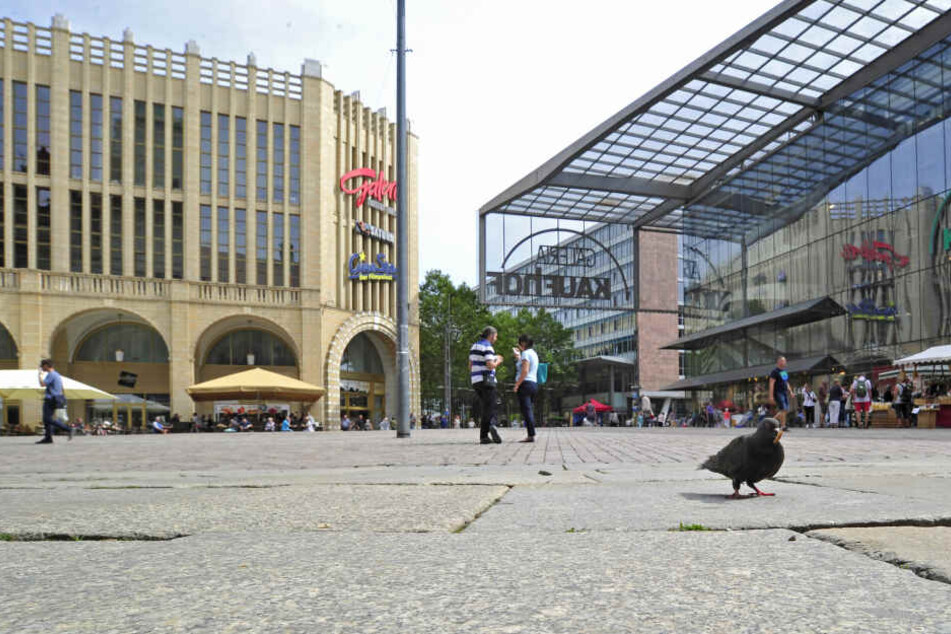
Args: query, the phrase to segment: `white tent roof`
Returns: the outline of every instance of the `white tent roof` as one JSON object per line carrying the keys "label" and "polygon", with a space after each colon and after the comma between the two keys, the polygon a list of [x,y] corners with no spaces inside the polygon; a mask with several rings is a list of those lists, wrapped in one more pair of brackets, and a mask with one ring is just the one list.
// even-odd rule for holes
{"label": "white tent roof", "polygon": [[942,345],[932,347],[918,353],[895,361],[894,364],[900,366],[907,366],[921,364],[933,364],[951,361],[951,345]]}
{"label": "white tent roof", "polygon": [[[0,370],[0,398],[8,400],[36,400],[44,398],[45,389],[39,385],[37,370]],[[92,399],[114,399],[112,395],[96,388],[67,377],[62,376],[64,392],[67,399],[81,400]]]}

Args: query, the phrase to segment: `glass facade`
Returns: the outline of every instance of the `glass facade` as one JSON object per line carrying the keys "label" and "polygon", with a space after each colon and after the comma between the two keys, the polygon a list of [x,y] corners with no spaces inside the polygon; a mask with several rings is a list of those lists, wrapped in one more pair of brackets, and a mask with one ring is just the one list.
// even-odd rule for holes
{"label": "glass facade", "polygon": [[235,267],[235,282],[239,284],[245,284],[247,281],[246,266],[247,268],[247,242],[246,211],[243,209],[235,209],[234,215]]}
{"label": "glass facade", "polygon": [[210,205],[202,205],[200,208],[200,233],[199,237],[200,247],[200,279],[203,281],[211,281],[212,277],[211,260],[212,236],[212,211]]}
{"label": "glass facade", "polygon": [[103,273],[103,236],[102,195],[98,193],[90,193],[90,272],[94,274],[99,274]]}
{"label": "glass facade", "polygon": [[144,198],[134,198],[134,230],[133,235],[134,275],[138,277],[144,277],[146,274],[146,242],[147,238],[146,215],[146,202]]}
{"label": "glass facade", "polygon": [[271,257],[273,264],[273,286],[284,286],[284,214],[276,212],[273,216],[273,236]]}
{"label": "glass facade", "polygon": [[171,185],[173,190],[181,190],[183,187],[183,173],[184,169],[183,160],[184,132],[184,112],[183,108],[177,107],[172,107],[172,181]]}
{"label": "glass facade", "polygon": [[76,361],[112,363],[116,361],[115,354],[116,350],[123,350],[123,362],[140,363],[168,363],[168,348],[160,334],[150,327],[141,324],[127,323],[117,323],[100,328],[86,337],[79,346],[75,357]]}
{"label": "glass facade", "polygon": [[268,198],[268,178],[267,174],[268,158],[268,126],[266,121],[257,120],[256,133],[256,199],[261,202],[267,202]]}
{"label": "glass facade", "polygon": [[83,238],[82,215],[83,206],[82,201],[82,192],[70,190],[70,272],[82,272],[83,268]]}
{"label": "glass facade", "polygon": [[145,186],[146,182],[146,153],[147,149],[146,144],[146,118],[147,110],[145,102],[136,100],[134,104],[134,182],[135,186]]}
{"label": "glass facade", "polygon": [[78,179],[82,179],[83,139],[82,93],[78,91],[70,91],[70,178]]}
{"label": "glass facade", "polygon": [[121,183],[122,179],[122,120],[123,116],[122,109],[122,97],[110,97],[110,104],[110,181],[113,183]]}
{"label": "glass facade", "polygon": [[182,202],[172,201],[172,278],[175,279],[183,279],[184,275],[184,229],[183,206]]}
{"label": "glass facade", "polygon": [[300,216],[292,213],[289,217],[289,267],[290,273],[289,285],[293,287],[300,287]]}
{"label": "glass facade", "polygon": [[36,268],[42,270],[51,270],[51,205],[50,190],[46,188],[36,188]]}
{"label": "glass facade", "polygon": [[235,117],[235,198],[244,199],[247,197],[247,120],[243,117]]}
{"label": "glass facade", "polygon": [[27,187],[20,185],[14,185],[13,229],[14,245],[14,268],[27,268],[29,264],[29,251],[28,232],[29,221]]}
{"label": "glass facade", "polygon": [[258,285],[268,285],[268,216],[267,212],[261,211],[256,212],[256,260],[257,264],[256,273]]}
{"label": "glass facade", "polygon": [[[296,366],[295,356],[291,348],[280,339],[269,332],[255,329],[244,329],[230,332],[212,346],[205,360],[206,364],[223,365]],[[249,355],[253,355],[253,362],[248,365]]]}
{"label": "glass facade", "polygon": [[289,166],[289,202],[293,205],[300,205],[300,130],[299,126],[289,125],[290,139]]}
{"label": "glass facade", "polygon": [[211,157],[212,132],[211,125],[211,113],[202,111],[200,115],[200,194],[207,195],[211,193],[212,170]]}
{"label": "glass facade", "polygon": [[122,205],[123,201],[122,197],[118,195],[110,195],[110,224],[110,271],[112,275],[123,275],[123,223],[122,219],[123,215]]}
{"label": "glass facade", "polygon": [[226,283],[231,281],[230,276],[230,250],[229,245],[230,241],[229,228],[229,209],[226,207],[218,207],[217,214],[218,231],[217,236],[218,243],[217,247],[218,251],[217,257],[218,269],[217,281]]}
{"label": "glass facade", "polygon": [[50,175],[51,137],[50,104],[50,90],[48,86],[36,85],[36,154],[36,173],[42,175]]}
{"label": "glass facade", "polygon": [[217,170],[218,196],[225,197],[230,197],[230,181],[229,177],[230,161],[230,136],[229,119],[228,115],[219,114],[217,119],[218,123],[218,145]]}
{"label": "glass facade", "polygon": [[165,262],[166,228],[165,203],[161,200],[153,200],[153,244],[152,248],[153,262],[153,267],[152,276],[156,278],[164,278],[166,273]]}
{"label": "glass facade", "polygon": [[[5,131],[5,106],[4,91],[5,89],[3,80],[0,78],[0,170],[4,169],[5,153],[4,147]],[[2,258],[0,258],[0,262],[2,262]]]}
{"label": "glass facade", "polygon": [[278,123],[273,123],[273,150],[272,163],[273,185],[273,202],[280,203],[284,201],[284,164],[285,158],[284,129],[285,125]]}
{"label": "glass facade", "polygon": [[90,94],[90,116],[89,120],[90,132],[90,154],[89,177],[91,181],[98,182],[102,182],[103,152],[103,100],[102,95],[94,94]]}
{"label": "glass facade", "polygon": [[28,154],[27,127],[27,87],[25,83],[14,81],[12,98],[13,112],[13,132],[12,136],[13,148],[13,161],[12,170],[16,172],[27,172]]}
{"label": "glass facade", "polygon": [[794,358],[831,355],[850,371],[867,371],[951,337],[951,222],[948,212],[951,187],[951,121],[945,120],[919,131],[833,189],[824,199],[784,226],[758,237],[744,247],[742,243],[685,235],[683,239],[683,268],[686,334],[698,332],[750,315],[766,313],[828,295],[844,308],[847,314],[791,328],[761,327],[739,340],[721,342],[687,354],[687,375],[694,376],[774,362],[779,354]]}
{"label": "glass facade", "polygon": [[165,188],[165,157],[166,153],[165,128],[165,116],[166,110],[164,104],[153,103],[153,135],[152,144],[153,162],[152,166],[153,172],[153,177],[152,188]]}

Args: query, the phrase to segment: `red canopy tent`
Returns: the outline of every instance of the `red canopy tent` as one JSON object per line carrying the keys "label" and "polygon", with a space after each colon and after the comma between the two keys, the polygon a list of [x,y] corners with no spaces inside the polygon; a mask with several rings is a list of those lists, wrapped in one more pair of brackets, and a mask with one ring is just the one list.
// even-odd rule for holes
{"label": "red canopy tent", "polygon": [[[600,402],[595,399],[591,399],[589,402],[594,406],[596,413],[600,413],[612,411],[614,410],[611,406],[604,404]],[[588,403],[584,403],[573,410],[574,413],[579,414],[585,413]]]}

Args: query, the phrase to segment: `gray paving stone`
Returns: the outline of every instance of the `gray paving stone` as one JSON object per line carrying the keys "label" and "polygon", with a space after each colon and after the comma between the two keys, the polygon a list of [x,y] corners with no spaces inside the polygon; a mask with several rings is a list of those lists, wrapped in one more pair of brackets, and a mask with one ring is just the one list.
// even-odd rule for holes
{"label": "gray paving stone", "polygon": [[19,535],[72,535],[164,538],[207,532],[269,531],[273,533],[307,531],[345,531],[392,532],[450,531],[463,526],[509,490],[503,486],[446,486],[424,485],[373,486],[363,485],[316,485],[312,486],[279,486],[263,488],[183,488],[165,489],[115,488],[95,489],[66,488],[0,491],[0,533]]}
{"label": "gray paving stone", "polygon": [[779,478],[784,481],[845,490],[879,493],[900,497],[939,502],[946,508],[951,509],[951,476],[910,475],[894,473],[887,475],[866,472],[859,475],[855,474],[845,475],[838,474],[830,475],[824,473],[820,475],[788,476]]}
{"label": "gray paving stone", "polygon": [[874,558],[911,568],[919,574],[951,584],[951,527],[931,527],[897,526],[889,527],[826,529],[809,532],[810,536],[832,542]]}
{"label": "gray paving stone", "polygon": [[59,631],[74,633],[215,632],[481,632],[532,633],[807,632],[838,633],[951,632],[951,587],[822,542],[780,530],[740,533],[547,534],[543,540],[529,533],[506,537],[469,534],[447,535],[207,535],[164,543],[0,543],[0,587],[8,589],[0,606],[0,631],[29,634]]}
{"label": "gray paving stone", "polygon": [[516,487],[467,530],[482,532],[518,532],[529,531],[562,532],[573,530],[621,531],[666,530],[685,524],[700,524],[708,528],[727,529],[796,528],[907,520],[929,522],[951,519],[951,508],[924,501],[891,496],[777,482],[763,482],[760,488],[777,496],[734,500],[725,499],[733,489],[728,479],[628,484],[553,485],[545,487]]}

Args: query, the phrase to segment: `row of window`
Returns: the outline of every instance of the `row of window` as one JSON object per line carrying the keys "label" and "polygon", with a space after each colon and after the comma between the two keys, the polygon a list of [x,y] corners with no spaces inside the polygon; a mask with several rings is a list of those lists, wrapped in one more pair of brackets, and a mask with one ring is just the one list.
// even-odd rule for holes
{"label": "row of window", "polygon": [[[211,206],[201,205],[200,210],[200,279],[204,281],[232,282],[242,284],[248,282],[247,211],[238,207],[231,212],[228,207],[219,206],[214,214]],[[287,239],[285,239],[285,218],[283,213],[271,213],[270,224],[267,211],[255,211],[256,239],[255,265],[257,284],[264,285],[299,287],[300,283],[300,216],[295,214],[287,215]],[[289,279],[285,282],[284,269],[285,257],[289,263]],[[213,271],[212,250],[217,249],[217,268]],[[212,227],[217,224],[217,244],[213,245]],[[271,248],[270,262],[268,256],[269,244]],[[234,234],[233,243],[231,235],[232,223]],[[268,283],[269,268],[272,278]],[[233,264],[234,278],[231,274]]]}
{"label": "row of window", "polygon": [[[203,111],[200,117],[200,194],[211,195],[213,187],[212,173],[216,174],[217,196],[248,199],[247,182],[247,141],[248,137],[247,120],[243,117],[234,117],[234,141],[231,137],[231,116],[224,114],[213,116],[211,112]],[[267,121],[257,120],[255,132],[256,138],[256,150],[255,199],[260,202],[268,202],[268,171],[269,157],[272,166],[271,201],[282,204],[286,199],[292,205],[300,205],[300,126],[273,123],[269,126]],[[234,183],[232,188],[230,173],[232,149],[234,154]],[[217,148],[212,148],[213,128],[217,131]],[[271,156],[268,155],[269,131],[272,144]],[[289,148],[284,144],[287,133]]]}
{"label": "row of window", "polygon": [[[105,197],[108,204],[108,228],[104,223],[103,194],[89,193],[88,208],[84,210],[82,192],[74,190],[70,192],[70,271],[83,272],[84,211],[88,214],[89,257],[89,273],[123,275],[123,223],[122,196],[112,195]],[[166,215],[165,200],[152,200],[152,277],[182,279],[184,272],[184,229],[183,206],[181,202],[172,201],[170,217]],[[136,197],[133,202],[133,276],[144,277],[148,276],[146,241],[146,199]],[[103,244],[107,241],[109,245],[109,262],[103,262]],[[169,267],[166,259],[166,242],[169,238],[171,247],[171,261]]]}
{"label": "row of window", "polygon": [[[13,213],[8,215],[3,207],[4,202],[0,196],[0,267],[6,262],[5,244],[1,237],[5,235],[5,222],[12,222],[13,244],[13,267],[18,268],[30,268],[29,221],[29,210],[28,187],[21,185],[13,185]],[[37,187],[35,193],[36,237],[35,268],[43,270],[51,270],[51,206],[50,189]]]}

